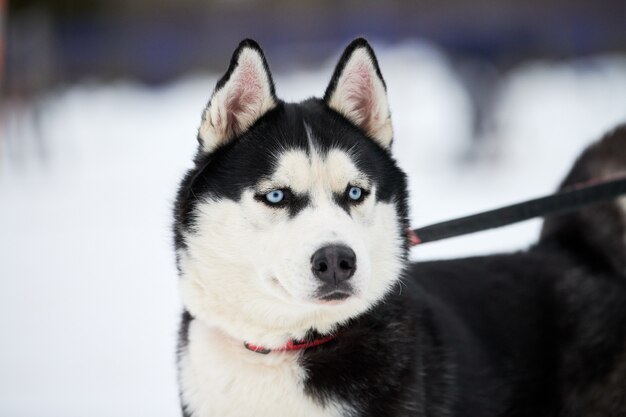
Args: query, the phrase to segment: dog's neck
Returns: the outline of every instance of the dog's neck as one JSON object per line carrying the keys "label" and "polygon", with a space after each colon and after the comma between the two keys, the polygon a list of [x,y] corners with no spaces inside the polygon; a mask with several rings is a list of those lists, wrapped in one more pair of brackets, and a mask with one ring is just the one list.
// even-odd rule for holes
{"label": "dog's neck", "polygon": [[260,354],[268,354],[274,352],[284,352],[304,350],[305,349],[327,343],[335,338],[335,334],[330,334],[324,336],[308,338],[305,340],[291,340],[285,345],[275,349],[271,349],[245,342],[244,345],[247,349]]}
{"label": "dog's neck", "polygon": [[[301,353],[307,348],[317,346],[329,342],[335,338],[337,334],[320,335],[315,332],[309,332],[306,339],[300,340],[289,339],[284,345],[270,348],[260,345],[253,344],[232,336],[232,335],[217,327],[203,323],[199,320],[191,320],[195,331],[190,334],[189,344],[192,345],[199,342],[205,346],[208,342],[211,346],[206,346],[202,349],[208,349],[226,355],[234,355],[246,358],[249,363],[264,363],[268,364],[277,363],[282,363],[281,357],[286,360]],[[199,338],[199,334],[203,335]]]}
{"label": "dog's neck", "polygon": [[187,408],[194,415],[217,415],[221,416],[244,415],[324,417],[347,415],[340,405],[331,403],[323,405],[306,394],[303,388],[307,374],[300,361],[302,350],[282,352],[266,355],[253,352],[245,348],[240,340],[235,339],[221,330],[194,319],[189,324],[188,343],[185,354],[180,357],[180,373],[181,395]]}
{"label": "dog's neck", "polygon": [[254,351],[296,351],[310,343],[316,344],[331,340],[336,330],[343,322],[329,320],[325,322],[318,321],[303,322],[298,326],[279,327],[269,324],[262,326],[240,320],[229,318],[230,320],[218,320],[203,321],[207,327],[219,332],[229,339],[238,348],[242,348]]}

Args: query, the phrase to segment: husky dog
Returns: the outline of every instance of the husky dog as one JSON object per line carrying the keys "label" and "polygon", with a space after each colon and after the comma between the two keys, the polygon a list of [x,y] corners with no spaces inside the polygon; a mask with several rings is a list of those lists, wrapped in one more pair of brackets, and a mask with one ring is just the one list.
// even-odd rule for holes
{"label": "husky dog", "polygon": [[[191,417],[452,416],[488,417],[493,416],[626,416],[626,204],[623,199],[546,220],[539,242],[525,252],[455,260],[409,264],[406,231],[408,227],[407,179],[390,154],[393,136],[385,84],[372,49],[364,39],[356,39],[344,51],[322,100],[314,97],[297,104],[278,99],[264,54],[255,41],[244,40],[235,51],[227,72],[218,83],[203,114],[195,165],[182,180],[175,208],[175,242],[184,310],[181,324],[178,357],[180,391],[183,414]],[[585,151],[562,186],[626,172],[626,127],[621,127]]]}

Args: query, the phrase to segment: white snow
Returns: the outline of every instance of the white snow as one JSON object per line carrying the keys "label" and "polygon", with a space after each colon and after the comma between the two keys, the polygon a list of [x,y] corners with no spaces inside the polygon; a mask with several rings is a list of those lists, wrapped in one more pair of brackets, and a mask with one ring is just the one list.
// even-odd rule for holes
{"label": "white snow", "polygon": [[[130,82],[110,84],[88,83],[60,88],[28,103],[3,107],[0,147],[0,416],[53,416],[179,416],[175,366],[176,326],[180,309],[170,229],[170,214],[177,183],[192,159],[200,116],[216,79],[213,75],[183,79],[164,88],[150,89]],[[474,161],[464,157],[476,142],[471,142],[473,108],[466,91],[444,56],[434,48],[419,44],[408,44],[399,47],[378,49],[380,64],[387,83],[395,127],[394,153],[410,176],[412,217],[416,226],[495,207],[552,191],[582,148],[626,118],[626,57],[610,56],[560,63],[535,62],[519,68],[505,77],[491,121],[494,127],[480,142]],[[414,259],[459,256],[522,248],[534,240],[540,224],[537,220],[511,227],[427,245],[412,250]],[[274,76],[279,96],[289,100],[322,94],[335,63],[330,61],[316,70]]]}

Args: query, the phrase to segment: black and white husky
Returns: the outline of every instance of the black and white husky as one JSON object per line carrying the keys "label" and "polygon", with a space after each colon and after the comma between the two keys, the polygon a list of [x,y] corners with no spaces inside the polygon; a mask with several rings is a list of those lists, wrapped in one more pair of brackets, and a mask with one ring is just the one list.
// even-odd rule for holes
{"label": "black and white husky", "polygon": [[[406,232],[408,221],[406,178],[390,154],[393,135],[385,84],[371,47],[360,38],[346,47],[323,98],[288,104],[277,98],[266,60],[257,43],[246,39],[236,50],[225,76],[219,81],[202,118],[195,166],[182,181],[175,209],[175,240],[184,312],[179,341],[179,384],[185,417],[451,416],[626,416],[626,204],[619,200],[546,221],[539,242],[526,252],[448,261],[408,264]],[[563,186],[626,172],[626,128],[620,128],[586,151],[566,179]]]}

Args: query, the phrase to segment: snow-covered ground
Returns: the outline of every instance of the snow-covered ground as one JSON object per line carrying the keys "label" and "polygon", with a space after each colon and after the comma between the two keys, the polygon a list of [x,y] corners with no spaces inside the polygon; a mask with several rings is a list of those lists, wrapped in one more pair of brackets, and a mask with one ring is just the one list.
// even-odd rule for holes
{"label": "snow-covered ground", "polygon": [[[57,89],[32,102],[3,109],[0,142],[0,416],[80,417],[171,416],[179,414],[174,359],[177,319],[180,311],[170,229],[170,213],[175,189],[195,150],[195,136],[201,113],[215,83],[215,76],[196,76],[153,90],[130,82],[109,84],[90,82]],[[410,177],[412,215],[415,227],[551,192],[583,147],[626,118],[626,57],[608,56],[563,63],[536,62],[507,74],[496,96],[495,111],[490,116],[490,129],[480,141],[471,141],[473,110],[469,95],[445,59],[435,48],[409,43],[401,47],[379,49],[379,60],[387,82],[395,126],[395,154]],[[533,221],[503,229],[414,248],[414,259],[456,256],[524,248],[536,237],[540,222]],[[275,75],[278,94],[291,101],[323,93],[334,62],[308,72]]]}

